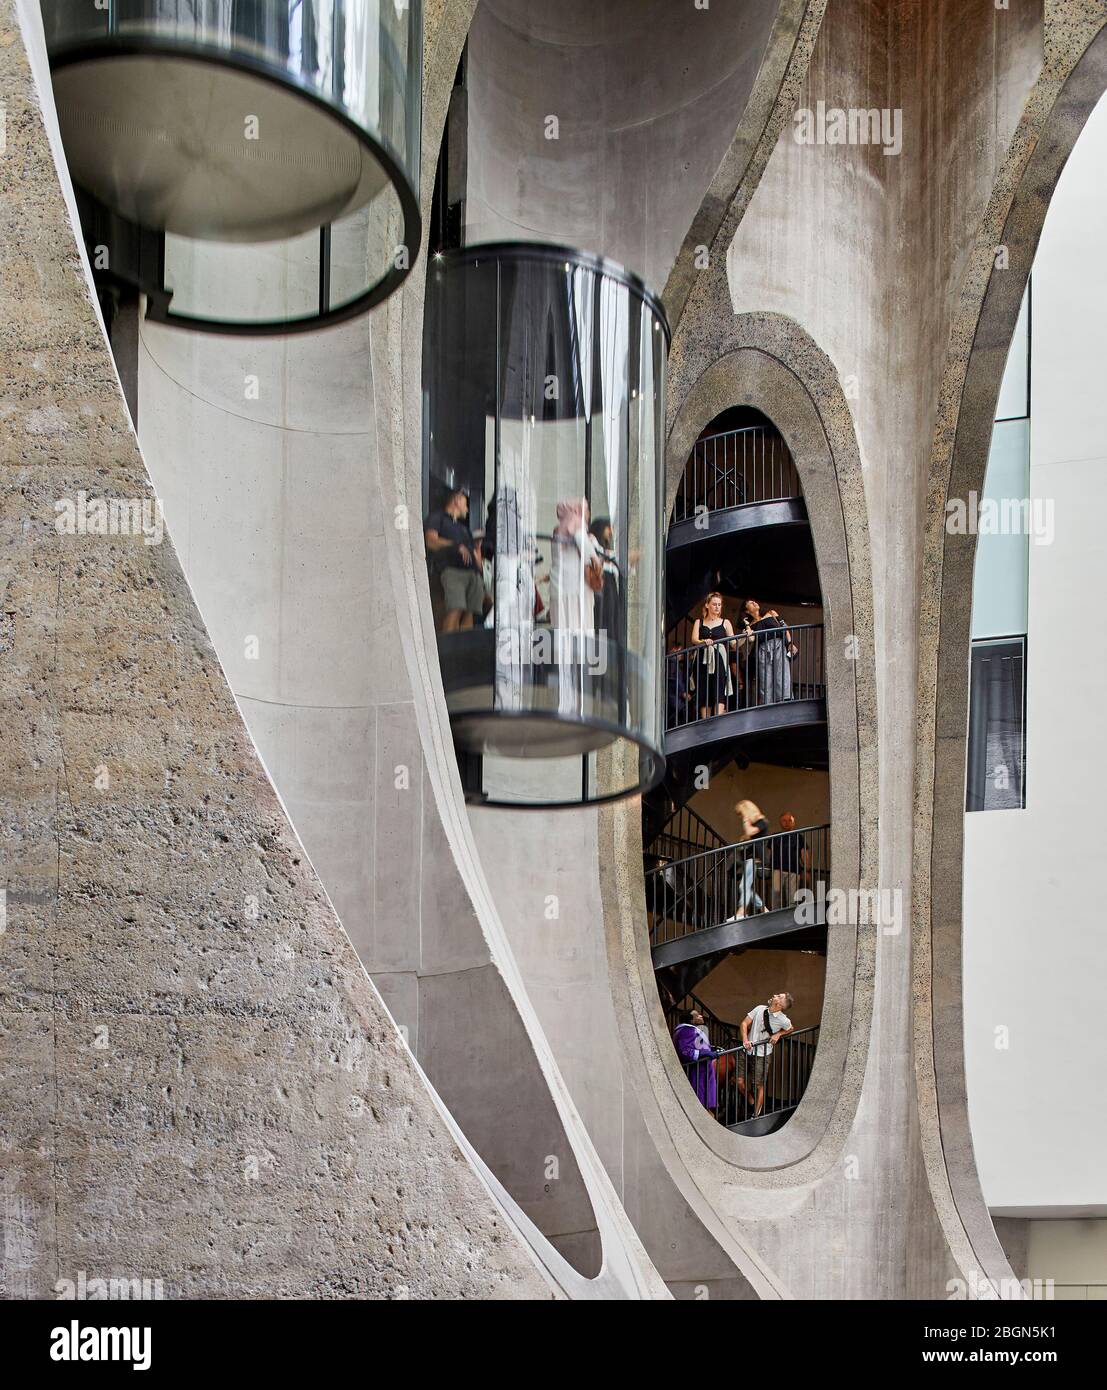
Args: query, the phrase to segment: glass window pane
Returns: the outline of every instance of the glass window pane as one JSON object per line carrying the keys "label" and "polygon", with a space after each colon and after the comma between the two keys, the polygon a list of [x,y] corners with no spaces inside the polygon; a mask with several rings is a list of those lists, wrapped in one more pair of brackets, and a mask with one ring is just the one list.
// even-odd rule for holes
{"label": "glass window pane", "polygon": [[1027,517],[1029,490],[1029,420],[1015,420],[995,423],[983,494],[970,509],[969,526],[977,531],[972,629],[973,639],[1025,634],[1027,627],[1029,532]]}
{"label": "glass window pane", "polygon": [[1026,417],[1029,413],[1029,340],[1030,288],[1029,283],[1020,310],[1010,347],[997,405],[996,420],[1002,420]]}

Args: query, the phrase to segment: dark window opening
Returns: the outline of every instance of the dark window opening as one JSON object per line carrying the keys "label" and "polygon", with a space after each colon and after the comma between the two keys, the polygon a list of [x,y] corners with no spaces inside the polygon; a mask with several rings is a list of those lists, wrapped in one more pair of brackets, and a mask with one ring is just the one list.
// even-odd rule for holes
{"label": "dark window opening", "polygon": [[1025,808],[1026,702],[1025,667],[1026,638],[1022,637],[973,642],[971,651],[966,811]]}

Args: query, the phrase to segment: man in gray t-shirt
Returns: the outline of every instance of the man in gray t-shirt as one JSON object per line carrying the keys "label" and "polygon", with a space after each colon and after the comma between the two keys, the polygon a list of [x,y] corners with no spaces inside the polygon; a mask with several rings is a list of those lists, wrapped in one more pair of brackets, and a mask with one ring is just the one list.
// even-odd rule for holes
{"label": "man in gray t-shirt", "polygon": [[785,1011],[793,1006],[794,997],[783,991],[772,996],[766,1004],[754,1006],[741,1023],[742,1042],[746,1053],[744,1072],[737,1077],[737,1087],[748,1102],[750,1090],[756,1093],[754,1117],[761,1114],[765,1097],[765,1073],[775,1042],[793,1031],[793,1026]]}

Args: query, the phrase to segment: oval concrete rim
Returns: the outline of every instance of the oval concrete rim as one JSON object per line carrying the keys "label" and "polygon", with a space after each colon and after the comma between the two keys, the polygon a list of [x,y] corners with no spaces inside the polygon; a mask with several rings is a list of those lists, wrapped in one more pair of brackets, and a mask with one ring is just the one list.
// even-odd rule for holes
{"label": "oval concrete rim", "polygon": [[[875,818],[865,817],[861,789],[875,780],[875,737],[863,742],[859,728],[861,707],[875,708],[874,637],[859,455],[846,400],[831,363],[798,324],[778,314],[729,315],[725,342],[672,406],[667,446],[667,501],[671,503],[694,440],[721,410],[740,403],[760,409],[781,432],[796,461],[808,506],[828,632],[828,719],[831,747],[831,827],[835,886],[859,887],[872,878],[861,866],[875,864]],[[698,1145],[729,1167],[784,1183],[810,1179],[807,1159],[823,1170],[833,1159],[849,1131],[859,1098],[869,1037],[875,943],[871,928],[844,927],[828,944],[820,1047],[805,1096],[791,1119],[774,1134],[757,1138],[733,1135],[707,1114],[696,1100],[672,1047],[654,980],[645,923],[644,887],[640,871],[605,896],[611,920],[623,915],[621,967],[637,989],[635,1042],[646,1077],[673,1141],[691,1163]],[[623,819],[616,833],[621,844],[642,853],[639,807],[610,811]],[[862,659],[847,662],[845,636],[857,636]],[[843,494],[863,523],[849,528]],[[858,699],[858,685],[867,687],[868,698]]]}
{"label": "oval concrete rim", "polygon": [[[924,891],[913,893],[913,950],[918,953],[915,1040],[920,1122],[932,1190],[948,1236],[959,1224],[986,1276],[1008,1281],[1013,1273],[993,1227],[976,1166],[968,1107],[964,1055],[962,904],[968,674],[975,537],[950,535],[943,526],[947,499],[983,489],[995,410],[1009,346],[1035,253],[1056,184],[1094,106],[1107,91],[1107,22],[1071,57],[1064,73],[1045,72],[1026,107],[974,253],[985,267],[977,294],[953,336],[932,462],[926,558],[927,590],[936,596],[921,614],[919,710],[915,878]],[[1008,263],[1001,273],[994,260],[1000,245],[1008,249]]]}

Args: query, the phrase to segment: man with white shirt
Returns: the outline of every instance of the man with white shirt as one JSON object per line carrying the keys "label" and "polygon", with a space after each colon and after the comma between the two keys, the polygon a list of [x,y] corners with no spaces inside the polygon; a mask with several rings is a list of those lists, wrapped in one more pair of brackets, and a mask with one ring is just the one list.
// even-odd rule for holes
{"label": "man with white shirt", "polygon": [[748,1101],[748,1087],[756,1093],[754,1117],[761,1115],[765,1097],[765,1073],[775,1042],[793,1031],[793,1026],[785,1011],[793,1006],[794,997],[783,991],[772,996],[766,1004],[754,1006],[741,1023],[742,1043],[746,1053],[745,1074],[737,1077],[737,1088]]}

